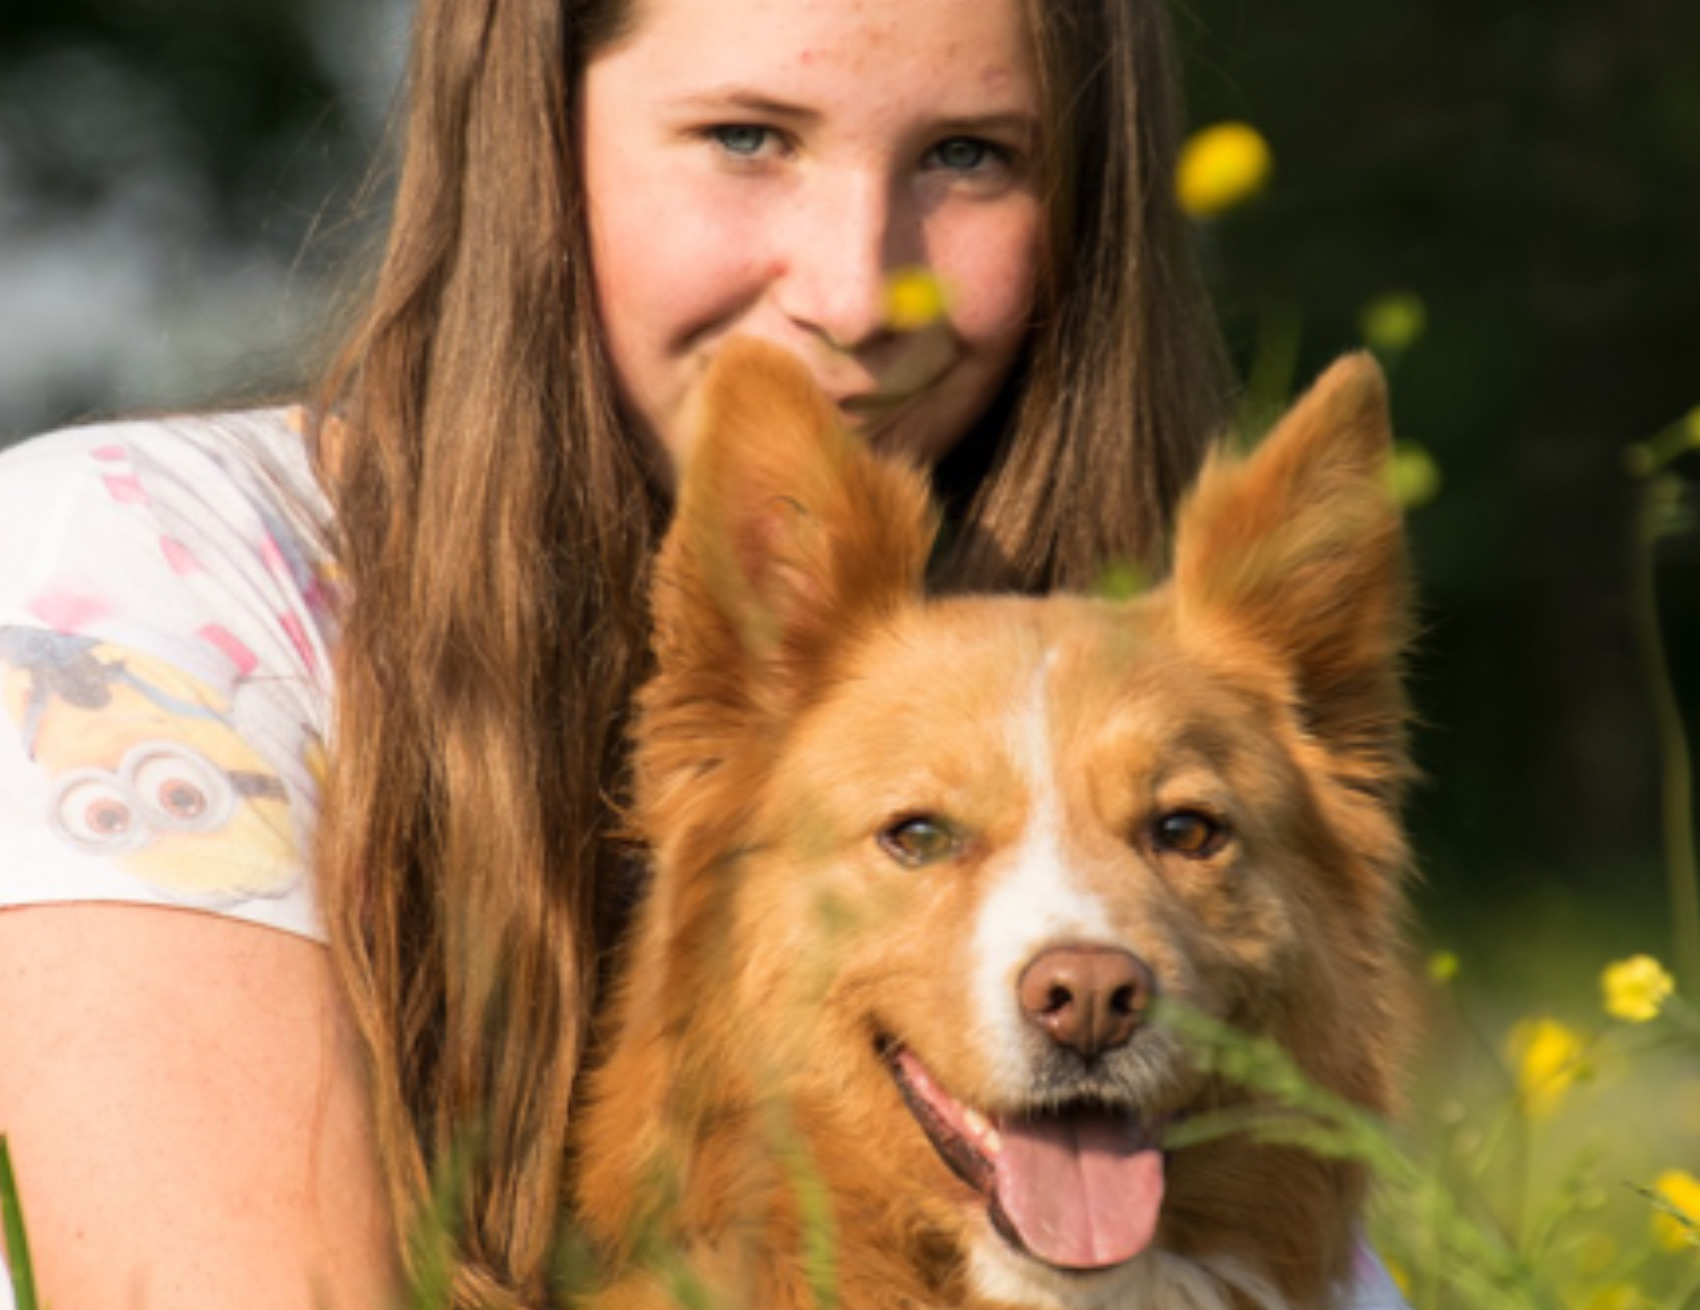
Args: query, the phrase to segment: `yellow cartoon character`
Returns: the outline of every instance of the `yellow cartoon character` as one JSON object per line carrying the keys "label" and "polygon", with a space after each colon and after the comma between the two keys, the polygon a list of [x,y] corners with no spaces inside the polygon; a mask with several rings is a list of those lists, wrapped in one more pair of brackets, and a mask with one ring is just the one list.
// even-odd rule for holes
{"label": "yellow cartoon character", "polygon": [[131,875],[184,901],[208,906],[283,893],[302,872],[289,792],[274,772],[232,726],[232,698],[165,662],[88,638],[23,628],[0,628],[0,698],[20,732],[26,753],[50,778],[48,823],[61,840],[83,853],[110,858]]}

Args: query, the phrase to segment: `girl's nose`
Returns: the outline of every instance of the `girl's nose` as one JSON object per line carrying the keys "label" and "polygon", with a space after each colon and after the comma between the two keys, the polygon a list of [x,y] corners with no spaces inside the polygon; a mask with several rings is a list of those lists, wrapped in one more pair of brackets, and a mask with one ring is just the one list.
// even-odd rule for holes
{"label": "girl's nose", "polygon": [[918,243],[888,180],[870,173],[857,172],[820,180],[806,200],[795,207],[787,237],[778,293],[779,306],[793,322],[844,353],[864,350],[888,334],[887,282],[890,272],[899,265],[920,263]]}

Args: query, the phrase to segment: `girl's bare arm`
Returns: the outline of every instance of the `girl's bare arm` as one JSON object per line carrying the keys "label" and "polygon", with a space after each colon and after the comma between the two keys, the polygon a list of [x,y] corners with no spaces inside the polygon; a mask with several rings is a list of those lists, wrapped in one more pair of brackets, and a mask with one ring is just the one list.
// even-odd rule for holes
{"label": "girl's bare arm", "polygon": [[327,951],[312,940],[206,913],[139,905],[87,903],[0,909],[0,1130],[10,1138],[41,1293],[54,1310],[123,1307],[248,1307],[253,1310],[360,1310],[392,1304],[397,1283],[392,1236],[372,1141],[361,1061],[332,981]]}

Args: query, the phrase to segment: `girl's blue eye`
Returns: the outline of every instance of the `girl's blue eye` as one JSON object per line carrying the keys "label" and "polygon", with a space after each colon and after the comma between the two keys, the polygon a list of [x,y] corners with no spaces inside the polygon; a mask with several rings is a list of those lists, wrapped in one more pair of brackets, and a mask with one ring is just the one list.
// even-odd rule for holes
{"label": "girl's blue eye", "polygon": [[769,129],[760,126],[740,125],[724,125],[711,128],[711,135],[715,142],[732,155],[753,156],[759,153],[768,140]]}
{"label": "girl's blue eye", "polygon": [[941,166],[952,171],[971,172],[997,161],[999,153],[996,148],[987,142],[972,138],[962,137],[948,139],[934,148],[934,156]]}

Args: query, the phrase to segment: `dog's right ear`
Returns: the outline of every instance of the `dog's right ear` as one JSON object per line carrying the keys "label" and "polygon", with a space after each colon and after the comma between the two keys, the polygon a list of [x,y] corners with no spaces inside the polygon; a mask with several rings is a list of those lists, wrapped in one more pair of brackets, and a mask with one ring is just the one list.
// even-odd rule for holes
{"label": "dog's right ear", "polygon": [[806,697],[845,636],[918,596],[937,525],[924,478],[918,471],[875,456],[843,424],[802,363],[778,347],[737,339],[724,347],[702,384],[697,410],[697,434],[684,468],[676,517],[664,547],[655,589],[656,649],[663,678],[690,674],[748,705],[782,712]]}

